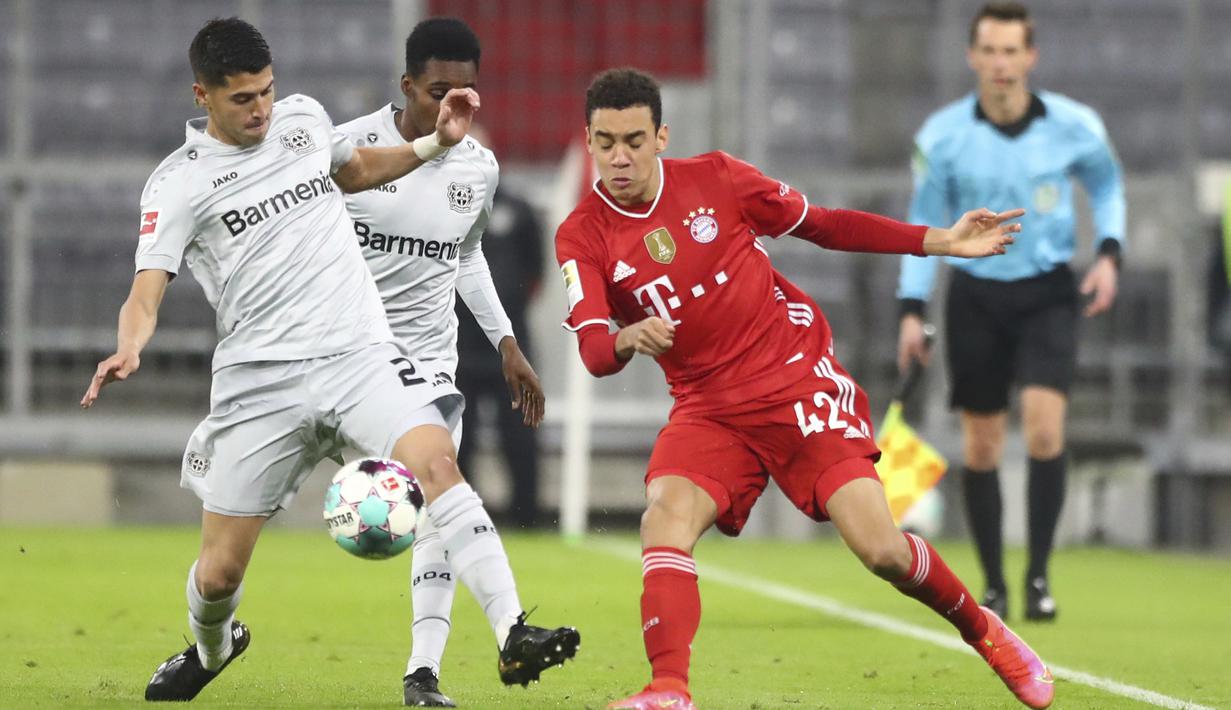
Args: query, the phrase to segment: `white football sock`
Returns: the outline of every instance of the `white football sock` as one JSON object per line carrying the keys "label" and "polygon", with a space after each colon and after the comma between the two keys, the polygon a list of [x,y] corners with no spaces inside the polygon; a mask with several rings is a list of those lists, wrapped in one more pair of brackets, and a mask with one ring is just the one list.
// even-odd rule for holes
{"label": "white football sock", "polygon": [[483,609],[496,635],[498,648],[503,649],[509,630],[522,611],[512,571],[500,538],[480,499],[468,484],[460,483],[447,490],[427,506],[427,512],[439,533],[450,565]]}
{"label": "white football sock", "polygon": [[406,672],[407,676],[420,667],[429,667],[439,678],[441,661],[451,626],[450,618],[456,585],[455,576],[447,560],[444,544],[429,515],[423,515],[418,521],[411,568],[411,592],[413,616],[412,627],[412,649]]}
{"label": "white football sock", "polygon": [[187,583],[187,595],[189,610],[189,624],[197,643],[198,654],[202,665],[206,670],[217,671],[228,659],[232,650],[231,625],[242,595],[242,585],[229,597],[215,601],[206,601],[200,593],[195,577],[196,564],[195,560],[189,572]]}

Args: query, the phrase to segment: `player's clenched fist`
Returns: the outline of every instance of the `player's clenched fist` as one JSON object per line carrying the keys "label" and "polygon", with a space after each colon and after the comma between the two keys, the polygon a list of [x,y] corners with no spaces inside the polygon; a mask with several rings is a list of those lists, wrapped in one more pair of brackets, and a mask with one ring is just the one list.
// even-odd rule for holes
{"label": "player's clenched fist", "polygon": [[631,359],[635,353],[657,357],[663,354],[673,346],[675,327],[657,317],[651,317],[619,330],[616,340],[616,354],[623,360]]}

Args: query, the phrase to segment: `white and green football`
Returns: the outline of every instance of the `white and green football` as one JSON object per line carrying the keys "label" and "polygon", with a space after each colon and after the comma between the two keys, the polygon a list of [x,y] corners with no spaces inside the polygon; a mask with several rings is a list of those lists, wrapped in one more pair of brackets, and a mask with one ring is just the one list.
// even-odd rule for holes
{"label": "white and green football", "polygon": [[397,461],[369,458],[354,461],[344,466],[334,475],[325,495],[323,515],[329,534],[341,548],[356,556],[367,559],[387,559],[404,551],[413,543],[418,519],[425,501],[422,491],[413,475]]}

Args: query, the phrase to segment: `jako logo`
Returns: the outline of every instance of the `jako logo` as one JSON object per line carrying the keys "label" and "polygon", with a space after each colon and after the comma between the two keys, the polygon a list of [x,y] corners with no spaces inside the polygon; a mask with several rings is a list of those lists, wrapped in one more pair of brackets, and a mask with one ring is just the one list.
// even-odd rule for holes
{"label": "jako logo", "polygon": [[235,170],[229,173],[213,180],[213,188],[215,189],[237,178],[238,174]]}
{"label": "jako logo", "polygon": [[231,210],[221,215],[221,220],[232,236],[237,236],[249,227],[255,227],[270,217],[275,216],[315,197],[334,192],[334,183],[323,171],[319,176],[310,179],[240,210]]}

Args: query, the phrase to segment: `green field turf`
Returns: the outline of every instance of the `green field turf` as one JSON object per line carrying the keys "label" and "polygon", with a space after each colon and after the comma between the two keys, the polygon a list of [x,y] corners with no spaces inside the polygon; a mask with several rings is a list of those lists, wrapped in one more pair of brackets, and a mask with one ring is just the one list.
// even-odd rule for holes
{"label": "green field turf", "polygon": [[[706,563],[746,584],[766,580],[939,631],[949,628],[927,610],[872,577],[836,542],[789,543],[706,538],[697,549],[702,568],[703,625],[694,646],[693,688],[700,709],[1020,708],[977,658],[772,599],[705,577]],[[191,529],[56,530],[0,528],[0,708],[134,705],[156,664],[185,645],[184,578],[196,551],[197,533]],[[249,572],[240,617],[253,628],[253,646],[202,694],[195,704],[210,707],[399,707],[400,681],[409,647],[408,555],[385,563],[348,558],[322,532],[277,530],[265,534]],[[1054,589],[1061,605],[1061,620],[1053,626],[1017,624],[1018,630],[1053,664],[1214,707],[1231,708],[1231,610],[1231,561],[1213,558],[1078,548],[1059,552],[1053,564]],[[540,606],[532,620],[541,624],[574,623],[584,638],[578,661],[548,672],[539,686],[505,689],[496,678],[494,640],[470,595],[459,588],[452,634],[441,685],[464,708],[597,708],[643,685],[648,675],[639,633],[639,566],[633,537],[597,538],[575,547],[552,536],[507,536],[506,540],[526,606]],[[1086,685],[1059,680],[1055,708],[1144,708],[1149,706]],[[973,580],[975,566],[967,544],[956,542],[938,548],[960,575]],[[1010,553],[1008,570],[1021,570],[1021,555]]]}

